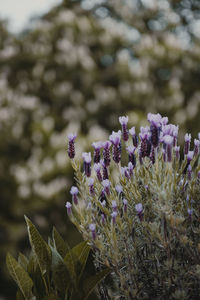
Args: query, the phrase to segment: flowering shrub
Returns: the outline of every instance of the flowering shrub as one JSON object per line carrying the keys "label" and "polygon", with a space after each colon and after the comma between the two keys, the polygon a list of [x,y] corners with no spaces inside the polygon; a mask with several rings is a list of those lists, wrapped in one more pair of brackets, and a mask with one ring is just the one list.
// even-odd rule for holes
{"label": "flowering shrub", "polygon": [[168,118],[160,115],[148,113],[149,127],[141,127],[139,135],[136,134],[134,127],[128,130],[128,117],[120,117],[121,131],[113,132],[106,142],[93,142],[94,153],[83,153],[83,165],[76,159],[74,143],[75,139],[70,135],[68,153],[74,169],[77,187],[71,187],[72,203],[67,202],[66,207],[71,220],[89,243],[93,249],[96,266],[98,270],[105,265],[111,268],[112,286],[104,282],[101,293],[104,300],[110,297],[116,299],[198,299],[200,291],[200,162],[199,156],[200,146],[200,133],[191,150],[191,135],[186,133],[183,155],[178,144],[178,126],[168,123]]}

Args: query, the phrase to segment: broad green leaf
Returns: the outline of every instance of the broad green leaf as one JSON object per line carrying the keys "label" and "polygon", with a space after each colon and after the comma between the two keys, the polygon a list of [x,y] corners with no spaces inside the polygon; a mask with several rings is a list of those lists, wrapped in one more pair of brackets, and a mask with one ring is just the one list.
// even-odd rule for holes
{"label": "broad green leaf", "polygon": [[6,257],[6,263],[10,274],[17,284],[25,298],[26,299],[30,300],[31,299],[33,295],[32,294],[33,281],[32,280],[28,274],[23,268],[16,260],[14,257],[13,257],[8,253]]}
{"label": "broad green leaf", "polygon": [[52,278],[55,286],[61,294],[63,296],[65,295],[66,289],[69,285],[69,284],[73,284],[70,274],[64,261],[60,254],[53,248],[51,248],[52,252]]}
{"label": "broad green leaf", "polygon": [[54,245],[59,253],[62,257],[65,257],[66,254],[69,250],[69,248],[64,241],[54,226],[53,231],[53,239]]}
{"label": "broad green leaf", "polygon": [[35,254],[36,254],[39,266],[41,270],[42,275],[44,275],[50,269],[51,255],[50,247],[47,244],[43,239],[36,228],[29,219],[25,216],[26,223],[27,223],[29,238],[32,249]]}
{"label": "broad green leaf", "polygon": [[69,251],[66,255],[64,259],[65,263],[66,263],[69,270],[75,277],[78,277],[78,281],[79,280],[82,274],[86,264],[90,249],[86,241],[80,243]]}
{"label": "broad green leaf", "polygon": [[110,269],[106,268],[106,269],[94,275],[87,278],[83,281],[83,290],[84,294],[82,299],[85,300],[87,299],[97,285],[98,284],[100,283],[102,279],[110,273]]}
{"label": "broad green leaf", "polygon": [[28,260],[25,255],[24,255],[21,253],[19,253],[18,260],[19,263],[27,272]]}

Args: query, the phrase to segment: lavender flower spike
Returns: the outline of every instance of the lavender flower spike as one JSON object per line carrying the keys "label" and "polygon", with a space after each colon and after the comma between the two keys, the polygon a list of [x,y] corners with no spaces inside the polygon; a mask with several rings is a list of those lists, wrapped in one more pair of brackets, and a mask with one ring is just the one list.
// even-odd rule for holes
{"label": "lavender flower spike", "polygon": [[78,135],[74,134],[70,133],[68,136],[68,155],[70,159],[73,159],[75,156],[75,149],[74,142],[77,136]]}
{"label": "lavender flower spike", "polygon": [[67,213],[69,217],[72,213],[72,209],[71,208],[72,206],[70,202],[66,202]]}
{"label": "lavender flower spike", "polygon": [[161,126],[161,122],[162,118],[160,114],[155,114],[149,113],[147,117],[149,122],[150,122],[151,126],[150,124],[151,140],[151,142],[154,147],[157,147],[159,143],[159,138]]}
{"label": "lavender flower spike", "polygon": [[184,152],[185,155],[187,155],[189,151],[190,147],[191,138],[191,134],[186,133],[185,136]]}
{"label": "lavender flower spike", "polygon": [[117,212],[115,211],[114,210],[111,214],[113,226],[116,222]]}
{"label": "lavender flower spike", "polygon": [[98,141],[100,142],[96,142],[92,143],[92,147],[94,148],[94,163],[99,163],[100,161],[100,151],[103,146],[102,142]]}
{"label": "lavender flower spike", "polygon": [[110,184],[111,184],[109,180],[107,179],[106,179],[102,181],[102,184],[104,188],[104,190],[108,196],[110,193]]}
{"label": "lavender flower spike", "polygon": [[102,146],[104,150],[103,151],[103,157],[105,166],[108,167],[110,164],[111,159],[110,158],[110,151],[111,143],[110,141],[106,141],[102,143]]}
{"label": "lavender flower spike", "polygon": [[140,221],[142,221],[143,215],[143,207],[142,203],[139,203],[135,205],[135,208],[137,212],[138,218],[139,216]]}
{"label": "lavender flower spike", "polygon": [[95,164],[94,165],[94,169],[96,173],[96,175],[99,181],[101,182],[102,181],[101,168],[101,164],[99,163]]}
{"label": "lavender flower spike", "polygon": [[115,200],[113,200],[112,203],[112,207],[113,211],[116,211],[117,213],[117,204]]}
{"label": "lavender flower spike", "polygon": [[82,152],[82,156],[84,161],[83,169],[84,167],[84,172],[87,177],[90,177],[91,173],[91,155],[90,151],[89,153],[84,152],[83,154]]}
{"label": "lavender flower spike", "polygon": [[135,127],[132,127],[129,131],[130,135],[131,133],[132,139],[132,140],[134,147],[137,147],[138,145],[138,138],[135,132]]}
{"label": "lavender flower spike", "polygon": [[194,156],[197,156],[199,154],[200,148],[200,140],[196,139],[194,139]]}
{"label": "lavender flower spike", "polygon": [[180,146],[175,146],[175,152],[177,161],[178,160],[180,159]]}
{"label": "lavender flower spike", "polygon": [[89,178],[88,184],[91,196],[92,194],[92,197],[95,193],[94,186],[94,179],[93,178]]}
{"label": "lavender flower spike", "polygon": [[115,187],[115,189],[117,192],[117,193],[121,194],[123,191],[123,189],[121,185],[119,184],[118,183]]}
{"label": "lavender flower spike", "polygon": [[166,147],[166,151],[167,161],[170,162],[172,161],[172,149],[173,141],[173,137],[169,135],[165,135],[167,136],[164,136],[163,141],[165,143]]}
{"label": "lavender flower spike", "polygon": [[136,161],[135,154],[134,153],[136,148],[132,146],[128,146],[127,149],[127,150],[129,154],[129,162],[131,162],[134,168],[136,165]]}
{"label": "lavender flower spike", "polygon": [[121,132],[120,130],[117,132],[112,132],[112,136],[111,134],[109,138],[110,140],[113,145],[113,159],[115,163],[119,163],[121,159]]}
{"label": "lavender flower spike", "polygon": [[194,156],[194,151],[189,151],[187,155],[187,160],[189,164],[191,160],[192,160]]}
{"label": "lavender flower spike", "polygon": [[75,205],[79,204],[78,203],[78,196],[77,198],[78,192],[79,192],[77,187],[73,186],[72,185],[70,192],[71,196],[72,194],[72,199]]}
{"label": "lavender flower spike", "polygon": [[93,223],[89,225],[89,228],[92,234],[92,239],[95,240],[96,240],[96,224]]}
{"label": "lavender flower spike", "polygon": [[129,202],[125,199],[123,199],[123,207],[124,213],[127,213],[128,203]]}
{"label": "lavender flower spike", "polygon": [[125,142],[128,141],[129,136],[128,135],[127,122],[128,124],[128,116],[124,117],[126,116],[121,116],[123,117],[119,117],[119,121],[122,127],[122,135],[123,139]]}

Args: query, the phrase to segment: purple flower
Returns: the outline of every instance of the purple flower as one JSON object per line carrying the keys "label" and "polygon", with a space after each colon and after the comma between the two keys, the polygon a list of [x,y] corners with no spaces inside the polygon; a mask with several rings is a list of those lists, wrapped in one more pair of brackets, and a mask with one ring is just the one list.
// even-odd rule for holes
{"label": "purple flower", "polygon": [[134,153],[136,148],[132,146],[128,146],[127,149],[127,150],[129,154],[129,162],[131,162],[134,168],[136,165],[136,161],[135,154]]}
{"label": "purple flower", "polygon": [[91,232],[92,236],[92,239],[95,240],[96,240],[96,224],[92,223],[93,224],[89,224],[89,228]]}
{"label": "purple flower", "polygon": [[188,180],[191,180],[192,176],[192,168],[190,164],[189,164],[187,169],[188,175]]}
{"label": "purple flower", "polygon": [[115,187],[115,188],[117,192],[118,194],[119,192],[119,194],[123,192],[123,189],[121,185],[119,184],[118,183]]}
{"label": "purple flower", "polygon": [[179,160],[180,158],[180,146],[175,146],[175,151],[176,159]]}
{"label": "purple flower", "polygon": [[192,217],[193,209],[189,209],[188,207],[187,211],[190,218]]}
{"label": "purple flower", "polygon": [[135,127],[132,127],[129,131],[130,135],[131,133],[132,139],[132,140],[134,147],[137,147],[138,145],[138,138],[135,132]]}
{"label": "purple flower", "polygon": [[196,139],[194,139],[194,156],[197,156],[199,154],[200,146],[200,140]]}
{"label": "purple flower", "polygon": [[159,113],[155,114],[149,113],[148,112],[147,119],[151,125],[153,125],[157,127],[157,128],[160,127],[161,122],[162,118],[160,114]]}
{"label": "purple flower", "polygon": [[96,173],[96,175],[99,181],[101,182],[103,179],[102,180],[101,169],[101,164],[99,163],[95,164],[94,165],[94,169]]}
{"label": "purple flower", "polygon": [[72,199],[75,205],[79,204],[78,203],[78,196],[77,198],[78,192],[79,192],[77,187],[73,186],[72,185],[70,192],[71,196],[72,194]]}
{"label": "purple flower", "polygon": [[200,179],[200,171],[198,171],[197,176],[198,179]]}
{"label": "purple flower", "polygon": [[104,148],[103,153],[104,163],[107,168],[110,164],[111,159],[110,158],[110,149],[111,145],[110,141],[105,141],[103,144],[102,142],[103,150]]}
{"label": "purple flower", "polygon": [[104,188],[104,190],[108,196],[110,193],[110,184],[111,184],[109,180],[107,179],[106,179],[102,181],[102,184]]}
{"label": "purple flower", "polygon": [[163,141],[166,147],[166,149],[167,161],[170,162],[172,161],[172,149],[173,141],[173,137],[169,135],[165,135],[163,138]]}
{"label": "purple flower", "polygon": [[103,147],[102,142],[98,141],[100,142],[96,142],[92,143],[92,147],[94,148],[94,163],[99,163],[100,161],[100,151],[102,147]]}
{"label": "purple flower", "polygon": [[77,136],[78,135],[74,134],[70,133],[68,136],[68,155],[70,159],[73,159],[75,156],[75,149],[74,142]]}
{"label": "purple flower", "polygon": [[113,145],[113,159],[115,163],[119,163],[121,159],[121,131],[119,130],[120,131],[116,132],[113,131],[109,138],[111,142]]}
{"label": "purple flower", "polygon": [[118,132],[114,132],[114,130],[112,133],[109,137],[109,139],[113,145],[118,146],[120,144],[121,138],[121,131],[119,130]]}
{"label": "purple flower", "polygon": [[123,209],[124,213],[127,213],[128,203],[129,202],[125,199],[123,199]]}
{"label": "purple flower", "polygon": [[135,205],[135,208],[137,212],[138,218],[139,216],[140,221],[142,221],[143,217],[143,207],[142,203],[139,203]]}
{"label": "purple flower", "polygon": [[113,226],[116,222],[117,212],[115,211],[114,210],[111,214]]}
{"label": "purple flower", "polygon": [[105,215],[103,214],[101,214],[101,221],[104,226],[105,223]]}
{"label": "purple flower", "polygon": [[187,159],[188,163],[192,160],[194,155],[194,151],[189,151],[187,154]]}
{"label": "purple flower", "polygon": [[161,127],[161,120],[162,118],[160,114],[153,114],[149,113],[147,118],[151,125],[150,126],[151,138],[151,142],[154,147],[157,147],[159,143],[159,138]]}
{"label": "purple flower", "polygon": [[72,209],[71,208],[72,206],[70,202],[66,202],[67,213],[69,217],[72,213]]}
{"label": "purple flower", "polygon": [[88,184],[91,196],[92,194],[92,197],[95,193],[94,186],[94,179],[93,178],[89,178]]}
{"label": "purple flower", "polygon": [[190,147],[191,138],[191,134],[186,133],[185,136],[184,152],[185,155],[187,155],[189,151]]}
{"label": "purple flower", "polygon": [[130,178],[133,174],[133,171],[134,167],[132,163],[133,162],[129,162],[128,164],[128,168],[127,168],[129,172]]}
{"label": "purple flower", "polygon": [[121,175],[127,177],[125,178],[130,179],[130,176],[129,171],[127,167],[121,167]]}
{"label": "purple flower", "polygon": [[137,212],[137,214],[141,214],[143,211],[143,207],[142,203],[139,203],[135,205],[135,208]]}
{"label": "purple flower", "polygon": [[151,135],[149,131],[149,127],[141,127],[140,129],[141,131],[139,135],[141,140],[140,150],[140,154],[142,158],[147,157],[145,156],[149,157],[151,150],[151,146],[150,139]]}
{"label": "purple flower", "polygon": [[117,211],[117,204],[115,200],[113,200],[112,203],[112,207],[113,211]]}
{"label": "purple flower", "polygon": [[160,122],[161,122],[162,125],[166,125],[168,122],[168,117],[162,117]]}
{"label": "purple flower", "polygon": [[103,180],[109,179],[108,178],[108,171],[107,167],[102,159],[101,161],[100,161],[102,166],[103,172]]}
{"label": "purple flower", "polygon": [[84,172],[87,177],[90,177],[91,173],[91,153],[84,152],[83,154],[82,152],[82,155],[84,162],[83,166]]}
{"label": "purple flower", "polygon": [[101,203],[101,204],[104,208],[106,205],[106,201],[104,199]]}
{"label": "purple flower", "polygon": [[126,116],[121,116],[123,117],[119,117],[119,121],[122,127],[122,135],[123,139],[125,142],[128,141],[129,136],[128,135],[127,122],[128,124],[128,116],[124,117]]}

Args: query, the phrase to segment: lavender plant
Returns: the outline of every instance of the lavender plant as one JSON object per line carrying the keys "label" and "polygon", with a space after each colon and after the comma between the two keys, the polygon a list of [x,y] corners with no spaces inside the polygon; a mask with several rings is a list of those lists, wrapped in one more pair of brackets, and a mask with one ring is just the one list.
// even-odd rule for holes
{"label": "lavender plant", "polygon": [[200,160],[199,156],[200,148],[200,135],[194,141],[194,145],[191,149],[191,134],[186,134],[183,154],[178,145],[178,126],[168,123],[168,118],[160,115],[149,113],[147,117],[150,125],[146,127],[141,127],[139,134],[136,134],[135,128],[128,129],[128,117],[120,117],[119,120],[123,129],[112,133],[107,141],[93,143],[94,153],[83,153],[83,164],[68,150],[69,157],[75,157],[71,160],[74,170],[77,187],[72,187],[71,191],[73,203],[67,202],[66,206],[69,217],[93,249],[95,265],[98,270],[105,265],[112,269],[113,285],[103,283],[99,296],[103,299],[198,299],[200,294]]}

